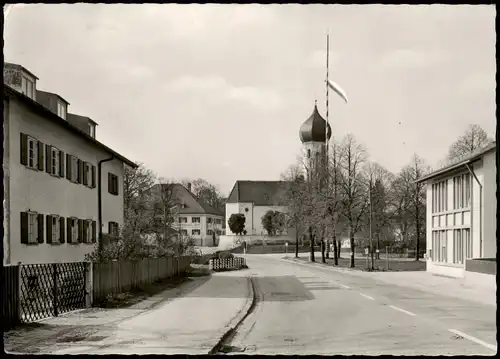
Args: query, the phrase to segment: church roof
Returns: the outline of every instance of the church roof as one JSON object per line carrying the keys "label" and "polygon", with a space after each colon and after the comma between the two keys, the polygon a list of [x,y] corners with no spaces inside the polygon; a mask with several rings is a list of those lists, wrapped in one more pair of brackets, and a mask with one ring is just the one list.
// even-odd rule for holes
{"label": "church roof", "polygon": [[279,200],[282,194],[287,191],[288,182],[282,181],[237,181],[234,186],[226,202],[227,203],[232,203],[251,202],[256,206],[268,206],[279,205]]}
{"label": "church roof", "polygon": [[[325,136],[326,122],[324,118],[319,114],[316,103],[313,112],[309,118],[303,123],[300,129],[299,134],[302,143],[313,142],[325,142],[326,140]],[[328,140],[331,136],[331,128],[328,123]]]}

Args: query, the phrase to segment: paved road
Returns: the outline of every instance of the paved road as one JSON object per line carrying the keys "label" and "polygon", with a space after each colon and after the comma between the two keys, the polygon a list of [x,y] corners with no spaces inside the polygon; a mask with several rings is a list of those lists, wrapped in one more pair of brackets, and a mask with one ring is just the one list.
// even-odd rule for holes
{"label": "paved road", "polygon": [[379,355],[383,354],[406,355],[494,355],[496,351],[496,306],[486,305],[378,282],[372,279],[348,275],[308,265],[285,261],[275,256],[265,256],[247,255],[247,262],[256,285],[259,301],[253,313],[245,320],[230,344],[236,347],[245,348],[245,354],[260,354]]}

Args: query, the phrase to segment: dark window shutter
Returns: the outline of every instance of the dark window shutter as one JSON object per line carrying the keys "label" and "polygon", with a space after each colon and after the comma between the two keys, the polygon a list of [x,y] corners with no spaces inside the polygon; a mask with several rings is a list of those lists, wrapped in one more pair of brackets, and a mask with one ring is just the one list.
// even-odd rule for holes
{"label": "dark window shutter", "polygon": [[77,183],[81,184],[82,182],[82,168],[83,160],[82,162],[79,158],[77,161]]}
{"label": "dark window shutter", "polygon": [[66,178],[69,180],[71,180],[71,156],[70,154],[66,154]]}
{"label": "dark window shutter", "polygon": [[87,162],[84,161],[82,166],[83,170],[83,183],[84,185],[88,185],[88,180],[90,179],[87,177],[91,174],[87,173]]}
{"label": "dark window shutter", "polygon": [[28,137],[26,134],[22,133],[20,135],[21,139],[20,137],[21,144],[20,142],[21,148],[21,164],[26,165],[28,164]]}
{"label": "dark window shutter", "polygon": [[60,243],[65,243],[65,219],[64,217],[60,217],[59,219],[60,223],[60,237],[59,239]]}
{"label": "dark window shutter", "polygon": [[92,181],[92,183],[91,181],[92,188],[96,188],[96,167],[92,165],[91,171]]}
{"label": "dark window shutter", "polygon": [[44,215],[42,214],[38,214],[38,243],[43,243],[44,241]]}
{"label": "dark window shutter", "polygon": [[44,145],[42,142],[38,141],[37,145],[38,151],[38,170],[43,171],[44,169]]}
{"label": "dark window shutter", "polygon": [[112,233],[112,222],[108,222],[108,234],[111,235]]}
{"label": "dark window shutter", "polygon": [[51,215],[47,215],[46,218],[46,242],[48,243],[52,243],[52,217]]}
{"label": "dark window shutter", "polygon": [[96,230],[97,230],[96,221],[92,221],[92,243],[96,243],[96,233],[97,235]]}
{"label": "dark window shutter", "polygon": [[27,212],[21,212],[21,243],[26,244],[29,242],[28,228],[29,224],[29,216]]}
{"label": "dark window shutter", "polygon": [[72,243],[74,239],[72,237],[72,218],[67,218],[67,222],[66,220],[67,226],[67,243]]}
{"label": "dark window shutter", "polygon": [[59,151],[59,177],[64,177],[64,162],[65,156],[63,151]]}
{"label": "dark window shutter", "polygon": [[108,193],[112,194],[113,193],[112,190],[112,174],[108,172]]}
{"label": "dark window shutter", "polygon": [[78,243],[82,243],[84,238],[83,237],[84,232],[83,229],[84,225],[84,221],[81,219],[79,219],[78,222]]}
{"label": "dark window shutter", "polygon": [[119,177],[115,175],[114,177],[115,187],[115,194],[118,195],[119,193],[118,178]]}
{"label": "dark window shutter", "polygon": [[45,145],[45,149],[46,157],[45,155],[46,161],[46,171],[47,173],[51,173],[52,167],[52,155],[51,146],[49,145]]}

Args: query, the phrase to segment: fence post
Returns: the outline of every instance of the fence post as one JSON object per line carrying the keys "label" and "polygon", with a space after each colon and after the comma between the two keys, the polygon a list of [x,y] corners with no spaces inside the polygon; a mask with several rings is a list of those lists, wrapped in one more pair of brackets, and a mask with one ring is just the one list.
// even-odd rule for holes
{"label": "fence post", "polygon": [[19,261],[17,265],[18,267],[18,289],[17,287],[18,296],[17,309],[19,316],[18,315],[19,322],[22,322],[22,313],[23,315],[22,306],[22,284],[23,286],[22,277],[22,263]]}
{"label": "fence post", "polygon": [[92,306],[93,294],[93,273],[92,262],[85,262],[85,281],[86,303],[86,307],[88,308]]}
{"label": "fence post", "polygon": [[58,295],[57,288],[57,263],[53,263],[52,268],[53,266],[53,298],[54,316],[56,317],[58,316],[57,299]]}

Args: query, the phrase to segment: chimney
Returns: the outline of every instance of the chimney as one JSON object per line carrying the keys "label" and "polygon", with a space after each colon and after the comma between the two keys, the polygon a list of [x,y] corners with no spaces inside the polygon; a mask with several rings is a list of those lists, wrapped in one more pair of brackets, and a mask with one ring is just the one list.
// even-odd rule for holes
{"label": "chimney", "polygon": [[187,187],[189,191],[190,193],[191,191],[191,189],[192,187],[190,182],[188,182]]}

